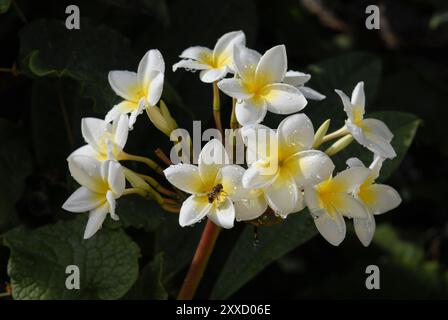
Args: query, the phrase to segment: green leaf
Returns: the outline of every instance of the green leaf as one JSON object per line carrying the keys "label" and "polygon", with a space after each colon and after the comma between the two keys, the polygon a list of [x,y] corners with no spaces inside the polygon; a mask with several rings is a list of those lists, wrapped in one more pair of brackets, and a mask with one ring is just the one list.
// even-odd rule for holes
{"label": "green leaf", "polygon": [[[397,157],[391,160],[387,160],[385,161],[381,171],[380,180],[384,181],[398,168],[411,144],[414,138],[421,121],[417,116],[409,113],[393,111],[385,111],[368,114],[365,118],[373,118],[384,121],[394,135],[392,142],[392,145],[397,153]],[[357,157],[364,162],[365,165],[369,165],[373,159],[373,154],[368,150],[354,141],[349,147],[336,156],[335,161],[341,170],[345,165],[346,160],[351,157]]]}
{"label": "green leaf", "polygon": [[[117,299],[123,296],[138,278],[138,259],[140,255],[138,246],[120,229],[112,230],[105,228],[101,229],[95,236],[88,240],[84,240],[83,236],[87,215],[82,215],[74,219],[46,226],[33,230],[29,230],[22,227],[12,230],[4,236],[5,244],[12,250],[8,266],[8,274],[11,279],[14,299]],[[80,273],[80,290],[67,290],[66,285],[66,267],[70,265],[75,265],[79,267]]]}
{"label": "green leaf", "polygon": [[165,219],[165,218],[168,213],[162,210],[158,204],[154,201],[144,199],[139,196],[134,195],[124,197],[118,201],[117,208],[117,213],[119,214],[120,220],[125,227],[131,226],[137,228],[141,228],[147,231],[152,231],[157,229]]}
{"label": "green leaf", "polygon": [[9,9],[11,4],[11,0],[0,0],[0,14],[6,13]]}
{"label": "green leaf", "polygon": [[129,40],[117,32],[103,25],[96,26],[84,18],[80,30],[67,30],[63,22],[40,20],[29,23],[20,31],[20,52],[21,66],[28,75],[41,77],[45,76],[68,77],[77,80],[81,85],[81,94],[94,100],[96,111],[103,113],[119,100],[108,84],[107,75],[110,70],[121,69],[135,69],[137,64],[135,57],[131,52]]}
{"label": "green leaf", "polygon": [[168,294],[165,289],[162,282],[162,274],[164,266],[164,257],[162,253],[160,253],[155,256],[153,260],[149,263],[141,270],[139,278],[130,291],[126,294],[125,299],[142,300],[165,300],[168,298]]}
{"label": "green leaf", "polygon": [[312,238],[317,232],[312,218],[306,210],[302,212],[290,215],[283,223],[268,227],[259,228],[259,243],[254,246],[253,226],[247,225],[230,254],[214,287],[211,296],[214,299],[225,299],[229,297],[254,277],[267,266],[295,248]]}

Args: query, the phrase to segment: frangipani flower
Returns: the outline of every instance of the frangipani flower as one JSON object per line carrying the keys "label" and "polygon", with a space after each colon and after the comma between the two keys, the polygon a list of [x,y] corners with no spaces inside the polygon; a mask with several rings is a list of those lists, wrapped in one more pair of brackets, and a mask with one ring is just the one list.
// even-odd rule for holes
{"label": "frangipani flower", "polygon": [[311,79],[311,75],[297,71],[290,70],[286,72],[285,77],[283,82],[287,84],[291,85],[299,89],[307,99],[315,100],[319,101],[324,99],[327,97],[322,94],[311,88],[305,86],[305,84]]}
{"label": "frangipani flower", "polygon": [[115,93],[125,100],[113,107],[108,113],[105,118],[106,122],[111,122],[121,114],[125,114],[130,113],[129,127],[132,129],[138,115],[142,113],[145,107],[150,106],[155,106],[158,102],[162,94],[164,80],[165,62],[159,50],[153,49],[147,52],[139,63],[137,73],[129,71],[110,71],[108,77],[109,83]]}
{"label": "frangipani flower", "polygon": [[89,216],[84,235],[85,240],[91,237],[101,228],[101,225],[109,212],[113,220],[119,219],[115,212],[116,200],[123,194],[125,187],[125,176],[121,166],[117,161],[109,160],[102,162],[87,156],[73,156],[69,162],[69,169],[72,176],[81,186],[67,200],[63,205],[62,208],[68,211],[75,212],[84,212],[89,211]]}
{"label": "frangipani flower", "polygon": [[345,239],[346,227],[343,216],[353,218],[364,219],[368,218],[367,210],[361,202],[353,197],[352,193],[363,183],[370,173],[370,169],[357,167],[344,170],[334,177],[330,176],[322,182],[314,186],[307,186],[305,189],[305,202],[311,213],[315,219],[315,225],[322,236],[332,245],[337,246]]}
{"label": "frangipani flower", "polygon": [[225,34],[219,38],[213,50],[208,48],[199,46],[191,47],[183,51],[179,58],[185,59],[173,65],[173,71],[175,71],[179,68],[183,68],[189,70],[200,70],[200,80],[206,83],[212,83],[225,77],[228,72],[234,73],[233,58],[233,49],[235,45],[245,45],[245,34],[241,31],[234,31]]}
{"label": "frangipani flower", "polygon": [[199,155],[198,162],[198,166],[187,164],[172,165],[163,171],[168,181],[181,190],[192,195],[182,204],[179,216],[179,222],[182,227],[194,224],[201,220],[206,216],[216,224],[224,228],[232,228],[235,220],[235,209],[233,201],[237,201],[246,197],[247,191],[242,187],[241,180],[245,170],[241,167],[237,165],[231,165],[227,154],[222,144],[218,140],[214,139],[206,144]]}
{"label": "frangipani flower", "polygon": [[87,145],[79,148],[72,153],[69,157],[69,162],[72,157],[81,155],[88,156],[100,161],[104,161],[110,158],[122,160],[123,149],[127,141],[129,128],[129,121],[127,115],[121,115],[112,122],[111,124],[101,119],[93,118],[83,118],[81,121],[81,129],[82,135]]}
{"label": "frangipani flower", "polygon": [[250,124],[259,123],[264,119],[267,111],[279,114],[290,114],[301,110],[306,106],[307,101],[300,90],[288,84],[283,83],[287,68],[287,59],[285,45],[280,45],[270,49],[262,56],[255,51],[241,46],[235,46],[233,56],[235,67],[239,78],[227,79],[222,80],[217,84],[223,92],[232,97],[238,99],[235,110],[237,120],[242,126]]}
{"label": "frangipani flower", "polygon": [[348,116],[348,120],[346,122],[346,126],[348,130],[353,136],[356,141],[374,153],[386,158],[394,158],[396,153],[391,144],[393,138],[393,134],[386,125],[382,121],[375,119],[364,119],[365,105],[364,82],[361,81],[357,84],[352,93],[351,100],[349,98],[346,94],[339,90],[335,90],[340,97],[344,105],[344,109]]}
{"label": "frangipani flower", "polygon": [[[374,160],[370,166],[370,174],[354,193],[355,197],[361,201],[368,210],[368,219],[354,219],[354,223],[355,231],[359,239],[364,246],[368,246],[372,240],[376,227],[374,216],[390,211],[399,206],[401,202],[401,197],[395,189],[387,185],[381,184],[376,184],[375,181],[378,178],[384,159],[375,155]],[[356,167],[365,168],[364,164],[357,158],[352,158],[347,161],[348,166],[354,168]]]}
{"label": "frangipani flower", "polygon": [[[242,135],[247,145],[248,155],[248,163],[252,164],[243,176],[243,187],[248,188],[263,188],[268,205],[278,214],[285,217],[290,213],[299,211],[303,209],[303,198],[301,188],[308,185],[314,185],[330,175],[334,168],[334,164],[326,154],[317,150],[311,150],[314,137],[314,130],[310,120],[305,114],[295,114],[284,119],[280,124],[276,132],[262,125],[253,125],[242,128]],[[259,135],[264,132],[268,136],[265,140]],[[255,159],[250,159],[250,155],[255,155]],[[271,148],[272,144],[276,144],[276,148]]]}

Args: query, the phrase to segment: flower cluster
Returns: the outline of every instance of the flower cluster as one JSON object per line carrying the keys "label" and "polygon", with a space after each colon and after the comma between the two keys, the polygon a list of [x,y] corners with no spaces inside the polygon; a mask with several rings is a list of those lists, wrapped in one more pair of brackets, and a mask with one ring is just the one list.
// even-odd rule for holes
{"label": "flower cluster", "polygon": [[[301,112],[306,106],[309,99],[320,101],[326,96],[304,85],[312,77],[305,73],[289,70],[285,45],[278,45],[261,54],[247,47],[244,32],[235,30],[220,37],[213,50],[200,46],[191,47],[181,53],[179,62],[173,65],[173,71],[182,68],[193,71],[199,70],[200,81],[214,84],[215,101],[219,101],[219,90],[233,98],[233,112],[238,128],[236,134],[245,144],[246,163],[244,167],[233,163],[220,140],[212,139],[200,151],[197,166],[186,162],[168,166],[163,172],[167,180],[178,189],[175,193],[165,189],[150,177],[136,173],[122,166],[119,161],[131,160],[144,162],[160,173],[160,167],[150,159],[129,154],[123,151],[128,135],[138,115],[145,110],[154,126],[168,136],[178,127],[166,105],[160,100],[163,88],[165,64],[159,50],[149,50],[139,64],[137,72],[113,71],[109,72],[109,82],[112,88],[123,100],[109,111],[104,119],[87,118],[82,120],[82,133],[87,145],[78,149],[68,157],[69,169],[75,180],[82,185],[64,204],[64,209],[75,212],[91,211],[85,237],[90,237],[99,229],[107,214],[116,220],[115,200],[122,195],[133,193],[152,197],[166,209],[174,209],[170,204],[186,197],[162,198],[159,193],[167,195],[190,194],[179,206],[179,222],[182,227],[192,225],[207,217],[222,228],[232,228],[235,221],[250,221],[272,213],[284,219],[307,208],[322,236],[333,245],[339,245],[345,237],[346,227],[344,217],[353,218],[356,235],[365,246],[369,245],[375,230],[374,215],[384,213],[398,206],[401,201],[399,194],[389,186],[376,183],[383,161],[397,156],[391,144],[393,134],[381,120],[364,118],[365,97],[363,81],[356,85],[350,98],[340,90],[335,90],[340,97],[347,117],[344,127],[327,135],[330,121],[326,121],[315,131],[311,120]],[[350,158],[345,169],[337,174],[331,157],[346,147],[354,140],[373,153],[373,163],[367,168],[358,158]],[[268,111],[286,116],[275,130],[262,124]],[[332,144],[324,151],[318,148],[333,140]],[[217,127],[220,122],[219,108],[214,108],[218,113]],[[133,188],[125,189],[126,179]]]}

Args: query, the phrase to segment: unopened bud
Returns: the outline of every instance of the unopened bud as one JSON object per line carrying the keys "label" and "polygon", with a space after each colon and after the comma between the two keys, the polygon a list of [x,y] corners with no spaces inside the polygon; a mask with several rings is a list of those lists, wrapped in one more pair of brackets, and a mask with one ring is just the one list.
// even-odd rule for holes
{"label": "unopened bud", "polygon": [[313,148],[315,149],[319,147],[322,143],[322,141],[324,137],[327,133],[330,125],[331,120],[329,119],[322,123],[322,124],[316,132],[314,138]]}
{"label": "unopened bud", "polygon": [[176,121],[172,117],[166,104],[161,100],[160,103],[160,108],[156,106],[151,106],[146,109],[148,116],[150,120],[155,126],[157,128],[161,131],[168,136],[170,136],[171,132],[178,127]]}
{"label": "unopened bud", "polygon": [[325,152],[328,156],[332,156],[336,154],[344,149],[349,145],[350,145],[353,140],[354,140],[352,135],[350,134],[343,137],[338,140],[325,151]]}

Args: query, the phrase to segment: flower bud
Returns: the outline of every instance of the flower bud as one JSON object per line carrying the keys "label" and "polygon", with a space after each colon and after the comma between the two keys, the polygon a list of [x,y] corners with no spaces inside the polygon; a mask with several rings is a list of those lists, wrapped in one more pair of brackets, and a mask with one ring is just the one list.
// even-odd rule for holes
{"label": "flower bud", "polygon": [[324,137],[327,133],[330,125],[331,120],[329,119],[322,124],[316,132],[314,138],[313,148],[315,149],[320,146]]}
{"label": "flower bud", "polygon": [[148,116],[150,120],[155,126],[157,128],[161,131],[168,136],[170,136],[171,132],[178,127],[176,121],[172,117],[165,103],[161,99],[160,104],[160,108],[156,106],[151,106],[146,109]]}
{"label": "flower bud", "polygon": [[328,156],[332,156],[336,154],[344,149],[349,145],[350,145],[353,140],[354,140],[352,135],[350,134],[343,137],[338,140],[325,151],[325,152]]}

